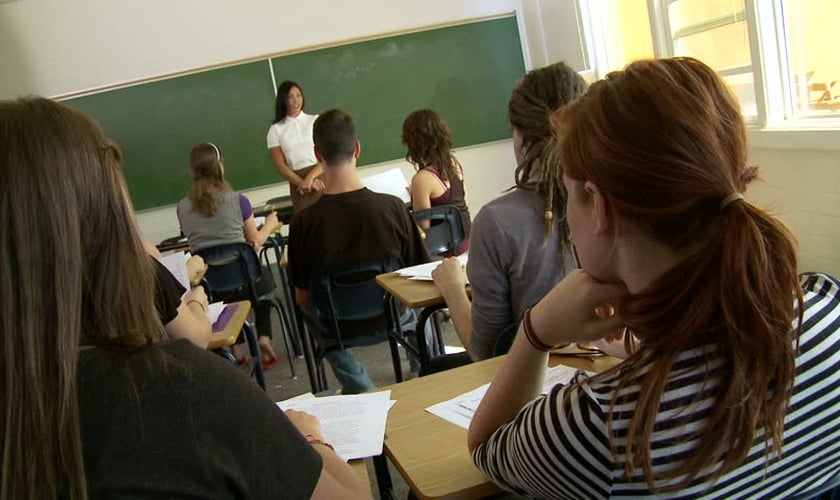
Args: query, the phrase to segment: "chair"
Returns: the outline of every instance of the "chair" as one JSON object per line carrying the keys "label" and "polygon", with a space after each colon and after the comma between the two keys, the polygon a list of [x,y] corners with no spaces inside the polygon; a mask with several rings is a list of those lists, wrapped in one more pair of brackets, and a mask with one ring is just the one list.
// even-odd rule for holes
{"label": "chair", "polygon": [[[402,267],[399,259],[389,258],[367,262],[326,266],[311,276],[310,283],[310,307],[309,311],[298,309],[307,328],[317,333],[317,351],[307,353],[307,362],[311,359],[314,363],[309,372],[313,394],[328,389],[323,368],[323,360],[326,353],[333,349],[345,349],[354,345],[354,338],[342,334],[342,330],[354,322],[372,327],[374,333],[385,330],[389,324],[389,313],[384,291],[375,281],[377,275],[393,271]],[[399,355],[395,342],[388,336],[395,373],[401,373]],[[304,342],[304,349],[311,349],[312,334]]]}
{"label": "chair", "polygon": [[[292,349],[287,334],[290,322],[273,291],[261,294],[258,292],[257,283],[263,273],[256,252],[248,243],[232,243],[204,249],[194,252],[203,258],[208,266],[205,278],[210,288],[210,294],[214,300],[234,301],[239,300],[250,300],[255,308],[258,303],[268,303],[278,314],[292,377],[296,376],[292,354]],[[256,336],[252,335],[254,341],[246,335],[254,365],[252,365],[252,375],[255,371],[261,377],[262,368],[259,362],[259,353]]]}
{"label": "chair", "polygon": [[423,229],[425,235],[424,242],[431,256],[444,256],[453,255],[458,247],[465,238],[465,230],[459,210],[453,205],[441,205],[431,208],[412,212],[412,216],[417,223],[429,221],[431,226]]}
{"label": "chair", "polygon": [[260,252],[260,260],[268,270],[271,268],[269,255],[270,250],[274,252],[280,284],[280,288],[283,295],[283,299],[281,303],[288,324],[284,324],[285,331],[290,332],[292,344],[295,356],[302,357],[301,342],[301,336],[298,328],[292,288],[285,268],[282,263],[282,259],[284,254],[287,238],[280,234],[269,235]]}
{"label": "chair", "polygon": [[499,334],[494,345],[493,352],[493,357],[507,354],[511,347],[519,328],[520,322],[516,321],[504,328]]}

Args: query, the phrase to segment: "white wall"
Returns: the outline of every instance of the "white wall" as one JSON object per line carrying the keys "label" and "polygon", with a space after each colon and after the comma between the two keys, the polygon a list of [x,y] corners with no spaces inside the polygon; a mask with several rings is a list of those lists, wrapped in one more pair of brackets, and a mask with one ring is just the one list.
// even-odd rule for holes
{"label": "white wall", "polygon": [[800,269],[804,271],[824,271],[840,277],[840,150],[756,148],[752,150],[751,163],[759,166],[762,179],[749,188],[748,195],[750,200],[778,214],[794,232],[799,242],[800,256]]}

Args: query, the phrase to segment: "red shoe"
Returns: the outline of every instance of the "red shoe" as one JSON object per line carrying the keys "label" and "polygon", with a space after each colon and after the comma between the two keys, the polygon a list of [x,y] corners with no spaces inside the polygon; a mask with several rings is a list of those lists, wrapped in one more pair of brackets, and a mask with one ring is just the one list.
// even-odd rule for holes
{"label": "red shoe", "polygon": [[276,356],[271,359],[267,361],[261,361],[262,369],[265,371],[269,370],[276,366],[279,360]]}

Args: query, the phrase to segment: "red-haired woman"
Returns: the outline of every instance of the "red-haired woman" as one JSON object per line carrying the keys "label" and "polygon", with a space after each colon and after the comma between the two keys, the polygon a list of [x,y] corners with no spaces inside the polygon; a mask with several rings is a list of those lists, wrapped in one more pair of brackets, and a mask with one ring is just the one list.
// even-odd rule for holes
{"label": "red-haired woman", "polygon": [[[778,498],[807,493],[837,474],[840,456],[840,282],[824,274],[797,275],[796,249],[792,235],[777,219],[745,200],[742,194],[757,171],[747,165],[746,132],[737,102],[718,74],[696,59],[679,58],[637,62],[593,85],[586,94],[556,117],[567,197],[567,219],[583,268],[571,273],[525,315],[506,362],[494,380],[472,422],[467,439],[477,465],[504,488],[540,498],[597,498],[614,496],[729,497]],[[640,342],[634,353],[612,370],[590,377],[580,372],[567,386],[558,386],[538,398],[550,347],[564,342],[595,341],[623,331]]]}

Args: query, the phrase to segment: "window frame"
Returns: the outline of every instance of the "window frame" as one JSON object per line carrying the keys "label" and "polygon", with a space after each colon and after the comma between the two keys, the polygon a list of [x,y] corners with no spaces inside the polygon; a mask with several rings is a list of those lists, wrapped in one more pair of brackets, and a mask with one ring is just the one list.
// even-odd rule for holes
{"label": "window frame", "polygon": [[[789,36],[785,22],[783,0],[745,0],[744,15],[748,32],[757,114],[753,116],[745,116],[751,139],[755,145],[770,147],[801,147],[838,150],[840,146],[836,133],[840,130],[840,112],[832,114],[820,113],[800,113],[796,111],[794,80],[786,52]],[[609,26],[606,0],[577,0],[584,15],[584,28],[590,32],[587,38],[593,58],[594,73],[599,78],[603,78],[609,70],[610,64],[609,44],[610,34],[605,32]],[[681,0],[647,0],[652,43],[655,57],[671,57],[675,55],[668,14],[668,5]],[[719,72],[724,76],[731,74],[745,74],[746,66]]]}

